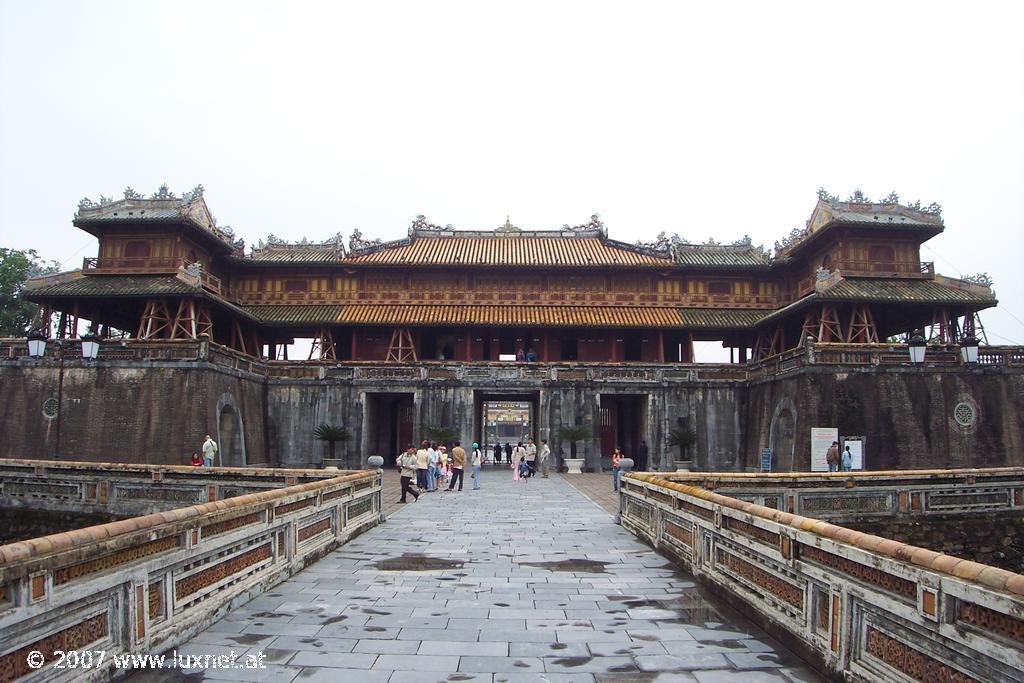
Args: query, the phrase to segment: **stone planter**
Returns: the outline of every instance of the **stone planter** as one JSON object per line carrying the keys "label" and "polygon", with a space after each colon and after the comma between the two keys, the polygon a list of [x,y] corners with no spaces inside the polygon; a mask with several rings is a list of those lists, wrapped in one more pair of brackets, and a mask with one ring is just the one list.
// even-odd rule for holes
{"label": "stone planter", "polygon": [[566,465],[568,474],[582,474],[582,470],[584,463],[584,458],[565,458],[564,461]]}
{"label": "stone planter", "polygon": [[694,466],[694,460],[674,460],[675,471],[680,472],[685,472],[692,471]]}

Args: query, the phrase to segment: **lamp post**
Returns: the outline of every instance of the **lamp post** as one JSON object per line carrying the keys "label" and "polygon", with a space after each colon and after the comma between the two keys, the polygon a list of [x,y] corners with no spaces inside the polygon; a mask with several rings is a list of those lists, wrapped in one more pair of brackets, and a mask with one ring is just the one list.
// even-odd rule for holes
{"label": "lamp post", "polygon": [[961,354],[964,363],[978,363],[979,344],[979,340],[972,335],[963,339],[960,346]]}
{"label": "lamp post", "polygon": [[615,517],[615,524],[621,524],[622,500],[622,492],[623,488],[622,483],[622,476],[629,473],[632,469],[634,465],[633,459],[629,458],[623,458],[619,461],[620,477],[620,482],[618,494],[618,511]]}
{"label": "lamp post", "polygon": [[921,364],[924,360],[927,343],[921,331],[917,330],[913,334],[908,341],[908,346],[911,364]]}

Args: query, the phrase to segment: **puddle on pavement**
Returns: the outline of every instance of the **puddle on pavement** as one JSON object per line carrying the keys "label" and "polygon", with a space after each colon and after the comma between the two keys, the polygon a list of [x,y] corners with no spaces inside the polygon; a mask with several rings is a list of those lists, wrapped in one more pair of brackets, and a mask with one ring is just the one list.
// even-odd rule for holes
{"label": "puddle on pavement", "polygon": [[[464,561],[430,557],[415,553],[406,553],[399,557],[383,559],[373,563],[376,568],[385,571],[430,571],[452,569],[461,569],[464,565]],[[455,577],[441,577],[442,580],[455,580]]]}
{"label": "puddle on pavement", "polygon": [[455,674],[449,674],[446,680],[454,682],[459,681],[469,681],[474,679],[475,675],[457,673]]}
{"label": "puddle on pavement", "polygon": [[588,573],[607,573],[605,568],[612,563],[581,559],[567,559],[563,560],[542,562],[526,562],[518,563],[522,566],[528,566],[540,568],[555,572]]}
{"label": "puddle on pavement", "polygon": [[554,643],[549,645],[552,650],[560,650],[567,649],[568,645],[567,643]]}
{"label": "puddle on pavement", "polygon": [[592,661],[593,657],[568,657],[564,658],[559,658],[552,660],[554,664],[571,668],[582,666]]}
{"label": "puddle on pavement", "polygon": [[340,615],[333,617],[331,617],[321,622],[321,626],[325,626],[333,624],[338,623],[347,619],[349,617],[346,615]]}
{"label": "puddle on pavement", "polygon": [[257,612],[251,615],[251,618],[282,618],[280,617],[290,618],[291,615],[280,613],[261,611],[262,612]]}
{"label": "puddle on pavement", "polygon": [[391,615],[392,613],[387,611],[383,611],[368,607],[362,607],[361,610],[364,614],[374,615],[381,616],[387,615]]}
{"label": "puddle on pavement", "polygon": [[240,645],[256,645],[267,638],[268,636],[256,634],[240,634],[236,635],[226,636],[225,638],[233,641]]}

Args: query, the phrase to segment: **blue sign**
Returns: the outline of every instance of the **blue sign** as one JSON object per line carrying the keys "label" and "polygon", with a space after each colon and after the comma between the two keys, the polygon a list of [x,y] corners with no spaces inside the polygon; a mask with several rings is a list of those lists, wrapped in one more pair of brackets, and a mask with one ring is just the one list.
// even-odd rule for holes
{"label": "blue sign", "polygon": [[772,465],[772,452],[770,448],[761,448],[761,472],[770,472]]}

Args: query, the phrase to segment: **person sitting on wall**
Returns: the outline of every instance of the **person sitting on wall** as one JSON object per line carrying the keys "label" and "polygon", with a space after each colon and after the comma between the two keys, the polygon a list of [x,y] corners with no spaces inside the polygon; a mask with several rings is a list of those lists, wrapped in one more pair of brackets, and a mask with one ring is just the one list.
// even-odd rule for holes
{"label": "person sitting on wall", "polygon": [[202,456],[197,452],[193,452],[191,459],[191,465],[195,467],[202,467],[204,464],[204,460]]}
{"label": "person sitting on wall", "polygon": [[538,359],[536,352],[531,348],[527,350],[525,358],[527,362],[536,362]]}

